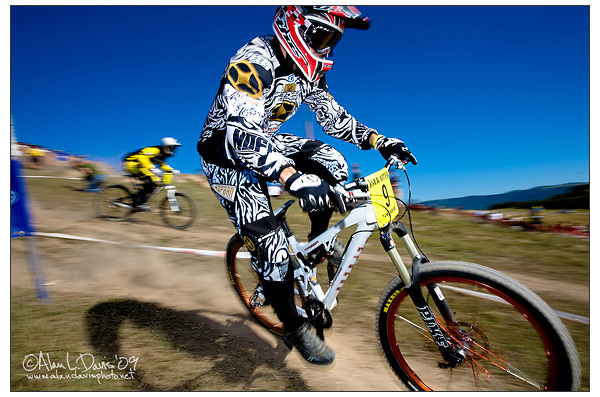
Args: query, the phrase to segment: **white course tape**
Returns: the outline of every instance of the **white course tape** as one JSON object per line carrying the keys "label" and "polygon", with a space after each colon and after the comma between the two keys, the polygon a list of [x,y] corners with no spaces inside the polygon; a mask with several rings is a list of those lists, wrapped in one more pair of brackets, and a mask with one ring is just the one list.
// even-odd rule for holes
{"label": "white course tape", "polygon": [[28,178],[46,178],[59,179],[78,180],[83,180],[83,178],[71,177],[67,177],[49,176],[35,176],[31,175],[29,176],[23,176],[21,177]]}
{"label": "white course tape", "polygon": [[[440,287],[447,289],[453,290],[457,292],[489,300],[494,301],[505,304],[510,304],[498,296],[486,293],[466,290],[466,289],[450,286],[444,285],[440,285]],[[556,310],[554,310],[558,317],[580,323],[589,325],[590,321],[588,317],[578,315]]]}
{"label": "white course tape", "polygon": [[[128,245],[132,247],[154,249],[171,252],[184,253],[199,255],[224,257],[226,252],[220,251],[215,251],[180,248],[142,245]],[[93,238],[57,233],[34,232],[33,234],[37,236],[67,239],[83,241],[101,242],[102,243],[122,245],[127,245],[123,243]],[[577,315],[555,310],[556,314],[561,318],[584,324],[589,324],[589,318],[587,317]],[[493,295],[470,291],[459,288],[448,286],[443,287],[470,295],[476,294],[491,300],[500,300],[504,303],[506,303],[499,298]],[[246,252],[241,252],[236,256],[239,258],[249,258],[250,254]]]}
{"label": "white course tape", "polygon": [[34,232],[33,234],[37,236],[67,239],[73,240],[86,241],[98,242],[110,244],[127,245],[134,247],[141,248],[155,249],[164,251],[173,252],[184,253],[208,256],[215,256],[224,257],[226,252],[218,251],[201,250],[184,248],[166,247],[142,245],[134,245],[118,242],[87,237],[77,236],[59,233],[54,233]]}

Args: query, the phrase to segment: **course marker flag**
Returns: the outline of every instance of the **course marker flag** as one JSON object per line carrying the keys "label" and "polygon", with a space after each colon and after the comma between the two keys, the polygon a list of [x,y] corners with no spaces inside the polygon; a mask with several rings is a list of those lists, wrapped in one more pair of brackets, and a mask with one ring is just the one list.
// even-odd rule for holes
{"label": "course marker flag", "polygon": [[11,237],[18,237],[29,236],[32,234],[33,230],[30,219],[27,204],[27,197],[26,192],[20,173],[20,164],[17,160],[11,159]]}
{"label": "course marker flag", "polygon": [[48,298],[48,294],[45,288],[45,283],[42,274],[36,247],[33,226],[32,226],[25,187],[21,178],[21,166],[18,160],[11,159],[11,238],[18,237],[26,237],[29,244],[29,259],[35,282],[35,285],[39,299],[45,302]]}

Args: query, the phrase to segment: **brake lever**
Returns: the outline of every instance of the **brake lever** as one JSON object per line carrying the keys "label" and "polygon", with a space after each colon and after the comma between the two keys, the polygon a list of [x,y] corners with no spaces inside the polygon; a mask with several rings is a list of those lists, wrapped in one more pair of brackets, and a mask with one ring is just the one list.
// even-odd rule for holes
{"label": "brake lever", "polygon": [[391,155],[386,164],[386,166],[388,170],[393,166],[402,171],[405,171],[405,165],[410,161],[406,160],[401,160],[395,155]]}
{"label": "brake lever", "polygon": [[340,183],[334,186],[330,186],[330,195],[333,199],[332,205],[342,214],[346,213],[347,208],[346,204],[350,201],[350,197],[349,193]]}

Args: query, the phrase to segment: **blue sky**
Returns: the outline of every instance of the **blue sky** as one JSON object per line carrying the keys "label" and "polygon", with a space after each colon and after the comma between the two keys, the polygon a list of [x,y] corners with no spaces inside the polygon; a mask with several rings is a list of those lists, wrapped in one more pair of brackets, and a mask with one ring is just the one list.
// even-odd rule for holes
{"label": "blue sky", "polygon": [[[588,6],[372,6],[359,9],[373,20],[369,31],[347,31],[334,53],[334,68],[326,75],[331,94],[358,120],[385,135],[403,139],[420,163],[409,167],[414,199],[421,200],[498,193],[543,185],[589,181],[590,121],[590,18]],[[200,167],[195,145],[225,66],[237,49],[255,36],[270,34],[275,6],[12,6],[10,10],[10,108],[18,140],[85,155],[114,164],[127,152],[158,143],[162,136],[173,136],[185,144],[170,163],[183,172],[194,172]],[[315,122],[315,137],[329,143],[345,154],[349,163],[359,162],[364,174],[380,169],[383,163],[378,152],[357,150],[350,144],[325,136]],[[280,131],[304,135],[304,122],[315,119],[305,106]]]}

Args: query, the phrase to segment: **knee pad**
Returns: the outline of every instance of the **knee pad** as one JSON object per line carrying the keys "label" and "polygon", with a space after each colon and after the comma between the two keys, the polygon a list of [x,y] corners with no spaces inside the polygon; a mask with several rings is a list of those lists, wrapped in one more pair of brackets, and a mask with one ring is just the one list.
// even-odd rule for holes
{"label": "knee pad", "polygon": [[241,225],[240,232],[245,244],[252,256],[252,262],[254,269],[263,280],[276,281],[283,281],[288,273],[289,263],[289,255],[286,238],[281,227],[273,214],[270,215],[253,222]]}

